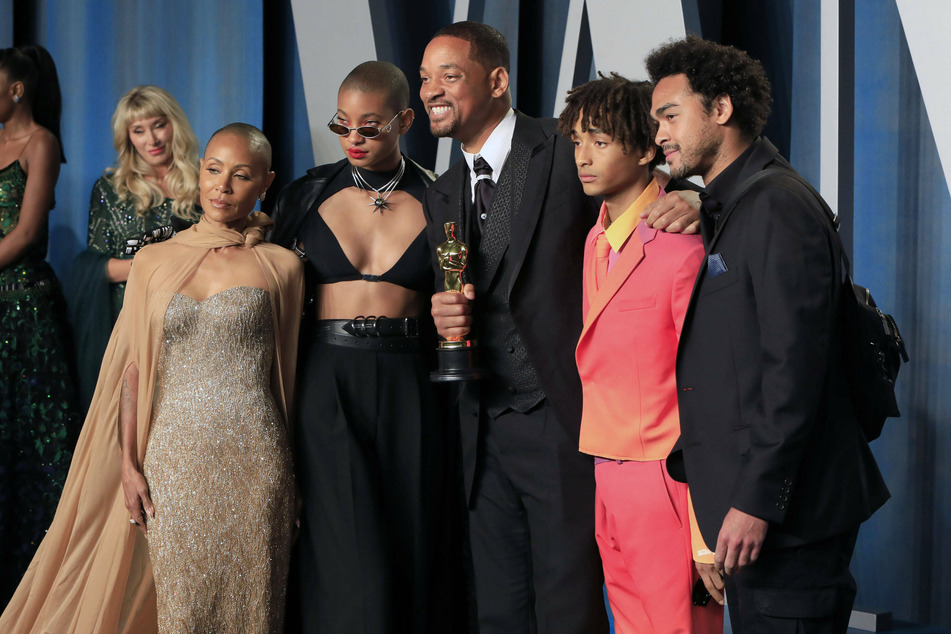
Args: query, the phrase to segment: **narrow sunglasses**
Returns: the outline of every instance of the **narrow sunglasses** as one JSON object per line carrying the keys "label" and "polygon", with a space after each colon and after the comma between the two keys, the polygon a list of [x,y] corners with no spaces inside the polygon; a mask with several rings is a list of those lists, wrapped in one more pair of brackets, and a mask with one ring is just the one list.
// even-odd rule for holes
{"label": "narrow sunglasses", "polygon": [[386,125],[381,128],[373,126],[367,126],[349,127],[336,122],[336,113],[327,125],[330,131],[339,136],[348,136],[353,129],[361,136],[368,139],[377,137],[384,132],[389,132],[392,128],[392,124],[395,119],[405,112],[405,109],[398,112]]}

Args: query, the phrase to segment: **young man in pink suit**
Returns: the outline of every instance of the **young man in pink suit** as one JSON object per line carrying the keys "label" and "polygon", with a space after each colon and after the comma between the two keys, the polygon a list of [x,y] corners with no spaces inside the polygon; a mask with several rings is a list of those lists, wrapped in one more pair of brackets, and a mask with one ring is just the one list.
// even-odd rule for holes
{"label": "young man in pink suit", "polygon": [[699,236],[666,233],[649,227],[639,216],[646,206],[665,194],[652,171],[663,159],[652,141],[656,127],[650,117],[651,83],[630,81],[613,73],[570,91],[558,130],[573,141],[578,174],[586,194],[604,198],[598,221],[588,234],[584,255],[583,330],[575,353],[584,392],[579,450],[594,457],[596,486],[596,536],[617,632],[722,632],[721,586],[711,585],[716,602],[704,607],[693,604],[692,593],[700,568],[711,567],[713,555],[695,530],[686,486],[669,478],[664,462],[680,433],[675,372],[677,346],[685,312],[704,251]]}

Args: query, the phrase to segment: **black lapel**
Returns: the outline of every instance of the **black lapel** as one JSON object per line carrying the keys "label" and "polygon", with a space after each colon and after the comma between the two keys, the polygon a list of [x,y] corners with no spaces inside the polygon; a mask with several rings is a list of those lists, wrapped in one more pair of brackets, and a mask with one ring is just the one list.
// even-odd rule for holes
{"label": "black lapel", "polygon": [[[694,284],[685,314],[682,330],[681,340],[685,339],[688,333],[700,288],[707,270],[707,257],[705,256],[696,277],[695,284]],[[679,350],[678,355],[679,358]]]}
{"label": "black lapel", "polygon": [[511,218],[514,210],[518,209],[522,198],[531,150],[513,136],[510,153],[502,168],[496,190],[493,196],[491,209],[483,229],[482,239],[476,264],[478,278],[484,286],[488,286],[494,277],[503,256],[509,244],[511,231]]}
{"label": "black lapel", "polygon": [[435,173],[423,167],[409,157],[404,155],[405,160],[409,168],[414,169],[419,176],[424,185],[425,185],[428,189],[437,178]]}
{"label": "black lapel", "polygon": [[[745,180],[770,165],[774,164],[792,169],[788,163],[779,153],[777,148],[767,139],[763,137],[756,142],[757,146],[749,156],[737,180],[737,185],[730,197],[739,192],[740,187]],[[707,253],[715,253],[714,249],[728,221],[737,206],[728,204],[719,220],[719,227],[707,247]]]}
{"label": "black lapel", "polygon": [[[697,276],[685,314],[682,338],[686,335],[691,321],[698,295],[707,271],[707,258],[711,253],[715,253],[715,249],[729,218],[733,215],[735,205],[730,205],[723,213],[719,221],[719,227],[710,241],[705,247],[705,256]],[[739,187],[748,177],[774,163],[778,165],[789,166],[772,143],[767,138],[763,137],[757,141],[758,145],[748,159],[738,179],[737,192]]]}
{"label": "black lapel", "polygon": [[523,187],[519,189],[520,200],[514,200],[511,208],[509,249],[512,253],[512,274],[509,282],[510,290],[518,276],[533,237],[546,197],[546,189],[549,185],[555,146],[555,134],[548,135],[539,121],[516,112],[517,119],[513,142],[513,149],[516,143],[528,149],[529,153]]}
{"label": "black lapel", "polygon": [[[350,164],[344,159],[335,163],[323,165],[310,169],[305,177],[291,183],[280,195],[284,203],[279,212],[273,216],[275,225],[267,240],[286,247],[298,237],[298,233],[306,218],[312,213],[317,213],[318,201],[327,185],[341,171]],[[303,199],[310,201],[304,203]]]}

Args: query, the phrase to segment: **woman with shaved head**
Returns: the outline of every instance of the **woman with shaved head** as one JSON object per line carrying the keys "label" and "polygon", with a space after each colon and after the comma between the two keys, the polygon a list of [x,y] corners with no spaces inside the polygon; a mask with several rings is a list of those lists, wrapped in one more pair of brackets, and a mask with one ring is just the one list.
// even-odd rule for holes
{"label": "woman with shaved head", "polygon": [[9,606],[0,617],[1,632],[106,632],[141,633],[228,632],[271,633],[282,632],[295,503],[288,413],[292,404],[303,280],[300,262],[290,251],[262,241],[271,219],[253,209],[272,182],[270,143],[258,129],[246,124],[231,124],[215,133],[206,147],[199,178],[201,221],[166,241],[144,247],[134,258],[122,308],[105,354],[97,387],[54,520]]}
{"label": "woman with shaved head", "polygon": [[431,551],[439,512],[432,506],[438,494],[443,425],[438,426],[427,361],[422,354],[435,344],[420,344],[432,330],[427,303],[433,287],[433,271],[420,198],[435,176],[402,154],[398,143],[413,123],[408,82],[396,65],[376,61],[360,64],[345,78],[338,92],[337,108],[327,125],[330,133],[338,136],[345,159],[315,168],[282,190],[274,210],[274,242],[295,248],[306,263],[309,301],[314,303],[302,326],[300,397],[295,423],[298,479],[303,499],[301,534],[294,559],[298,576],[292,574],[289,623],[299,621],[303,632],[403,632],[425,630],[436,610],[427,597],[433,579]]}

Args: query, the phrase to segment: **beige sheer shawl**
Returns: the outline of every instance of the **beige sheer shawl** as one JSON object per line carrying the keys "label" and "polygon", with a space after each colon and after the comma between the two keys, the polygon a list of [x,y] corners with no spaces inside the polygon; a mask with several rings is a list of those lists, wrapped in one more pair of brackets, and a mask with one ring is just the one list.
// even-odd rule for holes
{"label": "beige sheer shawl", "polygon": [[145,537],[129,521],[121,486],[118,406],[122,376],[130,363],[135,362],[139,370],[138,403],[138,448],[140,464],[144,458],[150,423],[154,383],[165,313],[173,296],[193,274],[210,249],[239,244],[251,247],[268,282],[275,332],[275,357],[272,380],[275,398],[288,421],[292,398],[303,288],[302,265],[290,251],[262,241],[271,220],[261,212],[252,213],[244,233],[217,228],[204,220],[165,243],[146,247],[137,254],[127,288],[125,302],[105,353],[94,397],[81,434],[53,522],[9,605],[0,617],[0,633],[50,632],[67,633],[156,632],[155,594]]}

